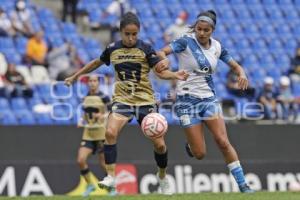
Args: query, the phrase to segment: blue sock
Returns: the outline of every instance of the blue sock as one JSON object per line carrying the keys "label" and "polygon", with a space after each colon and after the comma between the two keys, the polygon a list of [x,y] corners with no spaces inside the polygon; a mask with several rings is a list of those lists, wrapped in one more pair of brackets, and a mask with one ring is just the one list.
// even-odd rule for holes
{"label": "blue sock", "polygon": [[237,183],[239,187],[244,186],[242,185],[246,185],[245,176],[242,168],[239,161],[235,161],[231,163],[230,163],[227,165],[230,171]]}
{"label": "blue sock", "polygon": [[107,164],[114,164],[116,163],[117,155],[117,145],[115,144],[112,145],[104,144],[104,148],[105,162]]}

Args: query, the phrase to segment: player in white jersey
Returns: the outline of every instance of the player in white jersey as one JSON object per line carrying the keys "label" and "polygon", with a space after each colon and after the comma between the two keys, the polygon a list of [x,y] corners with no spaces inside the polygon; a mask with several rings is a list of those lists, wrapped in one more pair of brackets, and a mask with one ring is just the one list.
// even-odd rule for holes
{"label": "player in white jersey", "polygon": [[220,105],[216,97],[212,75],[217,65],[219,59],[228,64],[238,76],[238,82],[240,89],[245,90],[249,84],[245,73],[241,66],[236,62],[217,40],[212,38],[212,34],[215,29],[216,21],[216,12],[209,10],[199,14],[195,23],[191,28],[192,30],[190,35],[186,35],[180,38],[175,40],[161,50],[159,53],[160,57],[167,59],[166,55],[174,53],[178,56],[179,62],[179,68],[187,71],[190,76],[186,81],[178,81],[177,87],[176,110],[181,125],[184,129],[187,141],[186,149],[189,155],[201,160],[206,152],[203,128],[205,124],[211,132],[219,148],[223,155],[229,169],[236,181],[241,192],[253,192],[246,183],[243,171],[239,161],[237,153],[229,141]]}

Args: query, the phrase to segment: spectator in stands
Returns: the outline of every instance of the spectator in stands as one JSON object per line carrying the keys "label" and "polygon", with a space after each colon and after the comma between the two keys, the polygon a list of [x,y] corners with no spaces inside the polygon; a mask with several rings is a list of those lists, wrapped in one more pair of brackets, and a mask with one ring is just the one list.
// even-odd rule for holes
{"label": "spectator in stands", "polygon": [[189,28],[187,24],[188,14],[186,11],[182,11],[178,16],[176,19],[174,24],[170,25],[167,29],[164,34],[164,39],[166,43],[169,43],[175,39],[180,37],[189,31]]}
{"label": "spectator in stands", "polygon": [[104,83],[105,84],[101,85],[101,91],[103,91],[103,93],[108,95],[111,99],[112,95],[112,94],[114,90],[114,81],[112,76],[110,75],[105,75],[104,78]]}
{"label": "spectator in stands", "polygon": [[46,60],[47,58],[48,67],[49,71],[49,75],[51,79],[62,80],[69,76],[79,69],[83,64],[83,63],[78,56],[76,49],[71,44],[67,43],[66,43],[62,45],[61,46],[52,48],[50,46]]}
{"label": "spectator in stands", "polygon": [[265,119],[275,119],[277,115],[277,111],[278,107],[276,101],[276,95],[274,87],[274,81],[272,77],[266,77],[264,80],[264,85],[262,90],[259,95],[258,101],[264,106],[264,111]]}
{"label": "spectator in stands", "polygon": [[298,83],[299,85],[300,81],[300,47],[298,47],[296,51],[296,53],[295,57],[291,59],[291,66],[290,73],[290,77],[293,83]]}
{"label": "spectator in stands", "polygon": [[15,9],[11,14],[12,24],[15,29],[20,33],[27,37],[31,37],[34,32],[31,23],[31,18],[30,11],[27,7],[26,9],[26,1],[22,0],[17,0],[15,5]]}
{"label": "spectator in stands", "polygon": [[114,24],[109,24],[111,31],[111,40],[114,41],[120,40],[119,31],[119,25],[121,17],[126,13],[130,11],[134,13],[135,13],[135,9],[131,8],[129,1],[128,3],[128,0],[115,0],[111,2],[103,13],[102,18],[105,18],[111,15],[117,16],[119,20]]}
{"label": "spectator in stands", "polygon": [[33,96],[33,92],[28,83],[26,83],[25,79],[16,69],[16,68],[15,64],[9,63],[8,68],[8,69],[5,75],[6,81],[7,86],[6,87],[10,93],[11,97],[21,97],[21,96],[25,97],[30,98]]}
{"label": "spectator in stands", "polygon": [[36,32],[33,37],[31,37],[28,41],[26,49],[26,58],[25,58],[28,64],[35,65],[42,65],[46,66],[46,60],[47,48],[48,50],[47,45],[43,38],[43,32],[42,31]]}
{"label": "spectator in stands", "polygon": [[14,37],[16,34],[16,32],[12,25],[12,24],[9,18],[2,8],[0,6],[0,36],[7,36]]}
{"label": "spectator in stands", "polygon": [[279,117],[284,120],[288,120],[292,113],[294,122],[297,118],[298,112],[298,105],[296,104],[296,100],[291,91],[290,84],[290,79],[286,76],[282,76],[280,79],[280,84],[277,96],[277,101],[278,101],[280,106],[279,113]]}
{"label": "spectator in stands", "polygon": [[234,72],[231,68],[227,74],[227,83],[226,85],[228,92],[235,96],[240,97],[254,98],[255,94],[255,89],[250,86],[245,90],[240,90],[238,84],[238,77]]}
{"label": "spectator in stands", "polygon": [[62,1],[63,3],[63,7],[62,20],[65,21],[66,21],[67,15],[70,14],[71,14],[72,21],[75,25],[76,24],[77,18],[77,6],[78,0],[64,0]]}

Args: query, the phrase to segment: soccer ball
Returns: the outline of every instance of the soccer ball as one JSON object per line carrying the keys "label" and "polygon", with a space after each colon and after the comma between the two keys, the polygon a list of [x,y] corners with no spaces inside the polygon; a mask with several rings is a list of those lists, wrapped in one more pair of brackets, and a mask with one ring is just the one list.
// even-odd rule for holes
{"label": "soccer ball", "polygon": [[157,138],[162,136],[166,133],[168,128],[168,124],[165,118],[165,117],[158,113],[151,113],[144,117],[144,118],[141,125],[144,135],[149,138]]}

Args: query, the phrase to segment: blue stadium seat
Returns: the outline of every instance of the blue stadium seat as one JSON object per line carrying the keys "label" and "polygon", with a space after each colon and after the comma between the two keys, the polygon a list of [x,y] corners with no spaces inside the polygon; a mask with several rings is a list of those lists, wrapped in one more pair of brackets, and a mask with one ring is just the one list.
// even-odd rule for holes
{"label": "blue stadium seat", "polygon": [[6,51],[8,50],[4,51],[3,51],[5,55],[6,59],[8,63],[13,63],[18,65],[22,64],[22,60],[21,56],[16,50],[10,51]]}
{"label": "blue stadium seat", "polygon": [[259,53],[263,52],[264,53],[268,52],[267,46],[264,40],[262,39],[257,39],[256,41],[251,44],[252,51],[255,52]]}
{"label": "blue stadium seat", "polygon": [[300,84],[295,83],[293,84],[292,85],[292,89],[294,96],[299,97],[300,97]]}
{"label": "blue stadium seat", "polygon": [[104,10],[110,5],[111,1],[112,0],[101,0],[97,3],[99,3],[99,8]]}
{"label": "blue stadium seat", "polygon": [[49,113],[43,113],[39,114],[35,113],[34,115],[35,115],[36,122],[41,125],[52,125],[53,123],[53,121]]}
{"label": "blue stadium seat", "polygon": [[234,7],[238,5],[244,5],[245,4],[244,0],[230,0],[230,3],[232,7]]}
{"label": "blue stadium seat", "polygon": [[284,49],[286,52],[287,53],[291,56],[293,56],[297,47],[298,47],[298,45],[297,41],[290,38],[291,39],[285,39],[284,45]]}
{"label": "blue stadium seat", "polygon": [[58,82],[60,83],[56,83],[54,86],[54,88],[53,92],[55,96],[60,97],[66,97],[70,95],[71,95],[72,90],[71,92],[70,89],[70,88],[66,86],[63,82]]}
{"label": "blue stadium seat", "polygon": [[243,63],[242,63],[244,67],[248,68],[248,67],[252,68],[251,67],[256,65],[258,64],[258,60],[256,56],[252,54],[250,54],[243,59]]}
{"label": "blue stadium seat", "polygon": [[31,98],[27,100],[27,104],[30,110],[31,109],[32,110],[35,105],[42,104],[43,103],[42,99],[38,98]]}
{"label": "blue stadium seat", "polygon": [[[54,106],[53,108],[53,112],[51,116],[52,119],[55,124],[64,125],[72,124],[73,118],[74,117],[73,114],[74,113],[72,109],[72,108],[73,107],[69,107],[65,105],[62,105],[58,106]],[[69,109],[71,108],[71,110]]]}
{"label": "blue stadium seat", "polygon": [[272,39],[277,37],[277,35],[273,26],[269,24],[263,24],[260,28],[260,34],[264,37],[272,38]]}
{"label": "blue stadium seat", "polygon": [[35,124],[35,120],[32,114],[32,113],[27,110],[20,110],[14,114],[16,115],[16,116],[18,120],[20,125],[33,125]]}
{"label": "blue stadium seat", "polygon": [[257,69],[252,71],[251,74],[252,77],[254,82],[255,82],[255,85],[261,85],[265,76],[266,76],[266,73],[264,69],[258,68]]}
{"label": "blue stadium seat", "polygon": [[0,115],[0,124],[5,125],[17,125],[18,123],[18,122],[14,114],[14,113],[9,110],[1,110]]}
{"label": "blue stadium seat", "polygon": [[224,84],[216,84],[216,93],[217,97],[223,100],[225,100],[232,99],[232,95],[229,94],[227,89]]}
{"label": "blue stadium seat", "polygon": [[272,5],[276,4],[276,0],[261,0],[263,5],[266,6]]}
{"label": "blue stadium seat", "polygon": [[6,37],[0,37],[0,51],[5,52],[10,52],[15,50],[14,45],[12,38]]}
{"label": "blue stadium seat", "polygon": [[23,109],[27,109],[27,104],[24,98],[20,97],[15,97],[17,98],[12,98],[11,101],[11,108],[16,111],[19,110]]}
{"label": "blue stadium seat", "polygon": [[0,98],[0,112],[2,112],[4,110],[10,109],[9,101],[5,98]]}
{"label": "blue stadium seat", "polygon": [[270,52],[274,50],[281,49],[283,48],[282,44],[280,40],[271,40],[268,44],[268,48]]}
{"label": "blue stadium seat", "polygon": [[[281,6],[286,6],[293,5],[293,1],[291,0],[277,0],[278,4]],[[296,2],[298,1],[296,0],[295,0]]]}
{"label": "blue stadium seat", "polygon": [[28,41],[28,39],[24,37],[17,37],[15,41],[16,45],[16,49],[21,55],[25,55],[27,43]]}
{"label": "blue stadium seat", "polygon": [[281,73],[280,68],[278,68],[274,66],[274,67],[267,70],[267,75],[270,76],[275,80],[279,80],[281,76]]}
{"label": "blue stadium seat", "polygon": [[[77,96],[81,98],[81,97],[86,96],[87,92],[88,94],[88,89],[87,84],[82,83],[78,82],[77,83],[73,85],[73,91]],[[104,68],[104,67],[105,66],[101,67],[98,69]]]}

